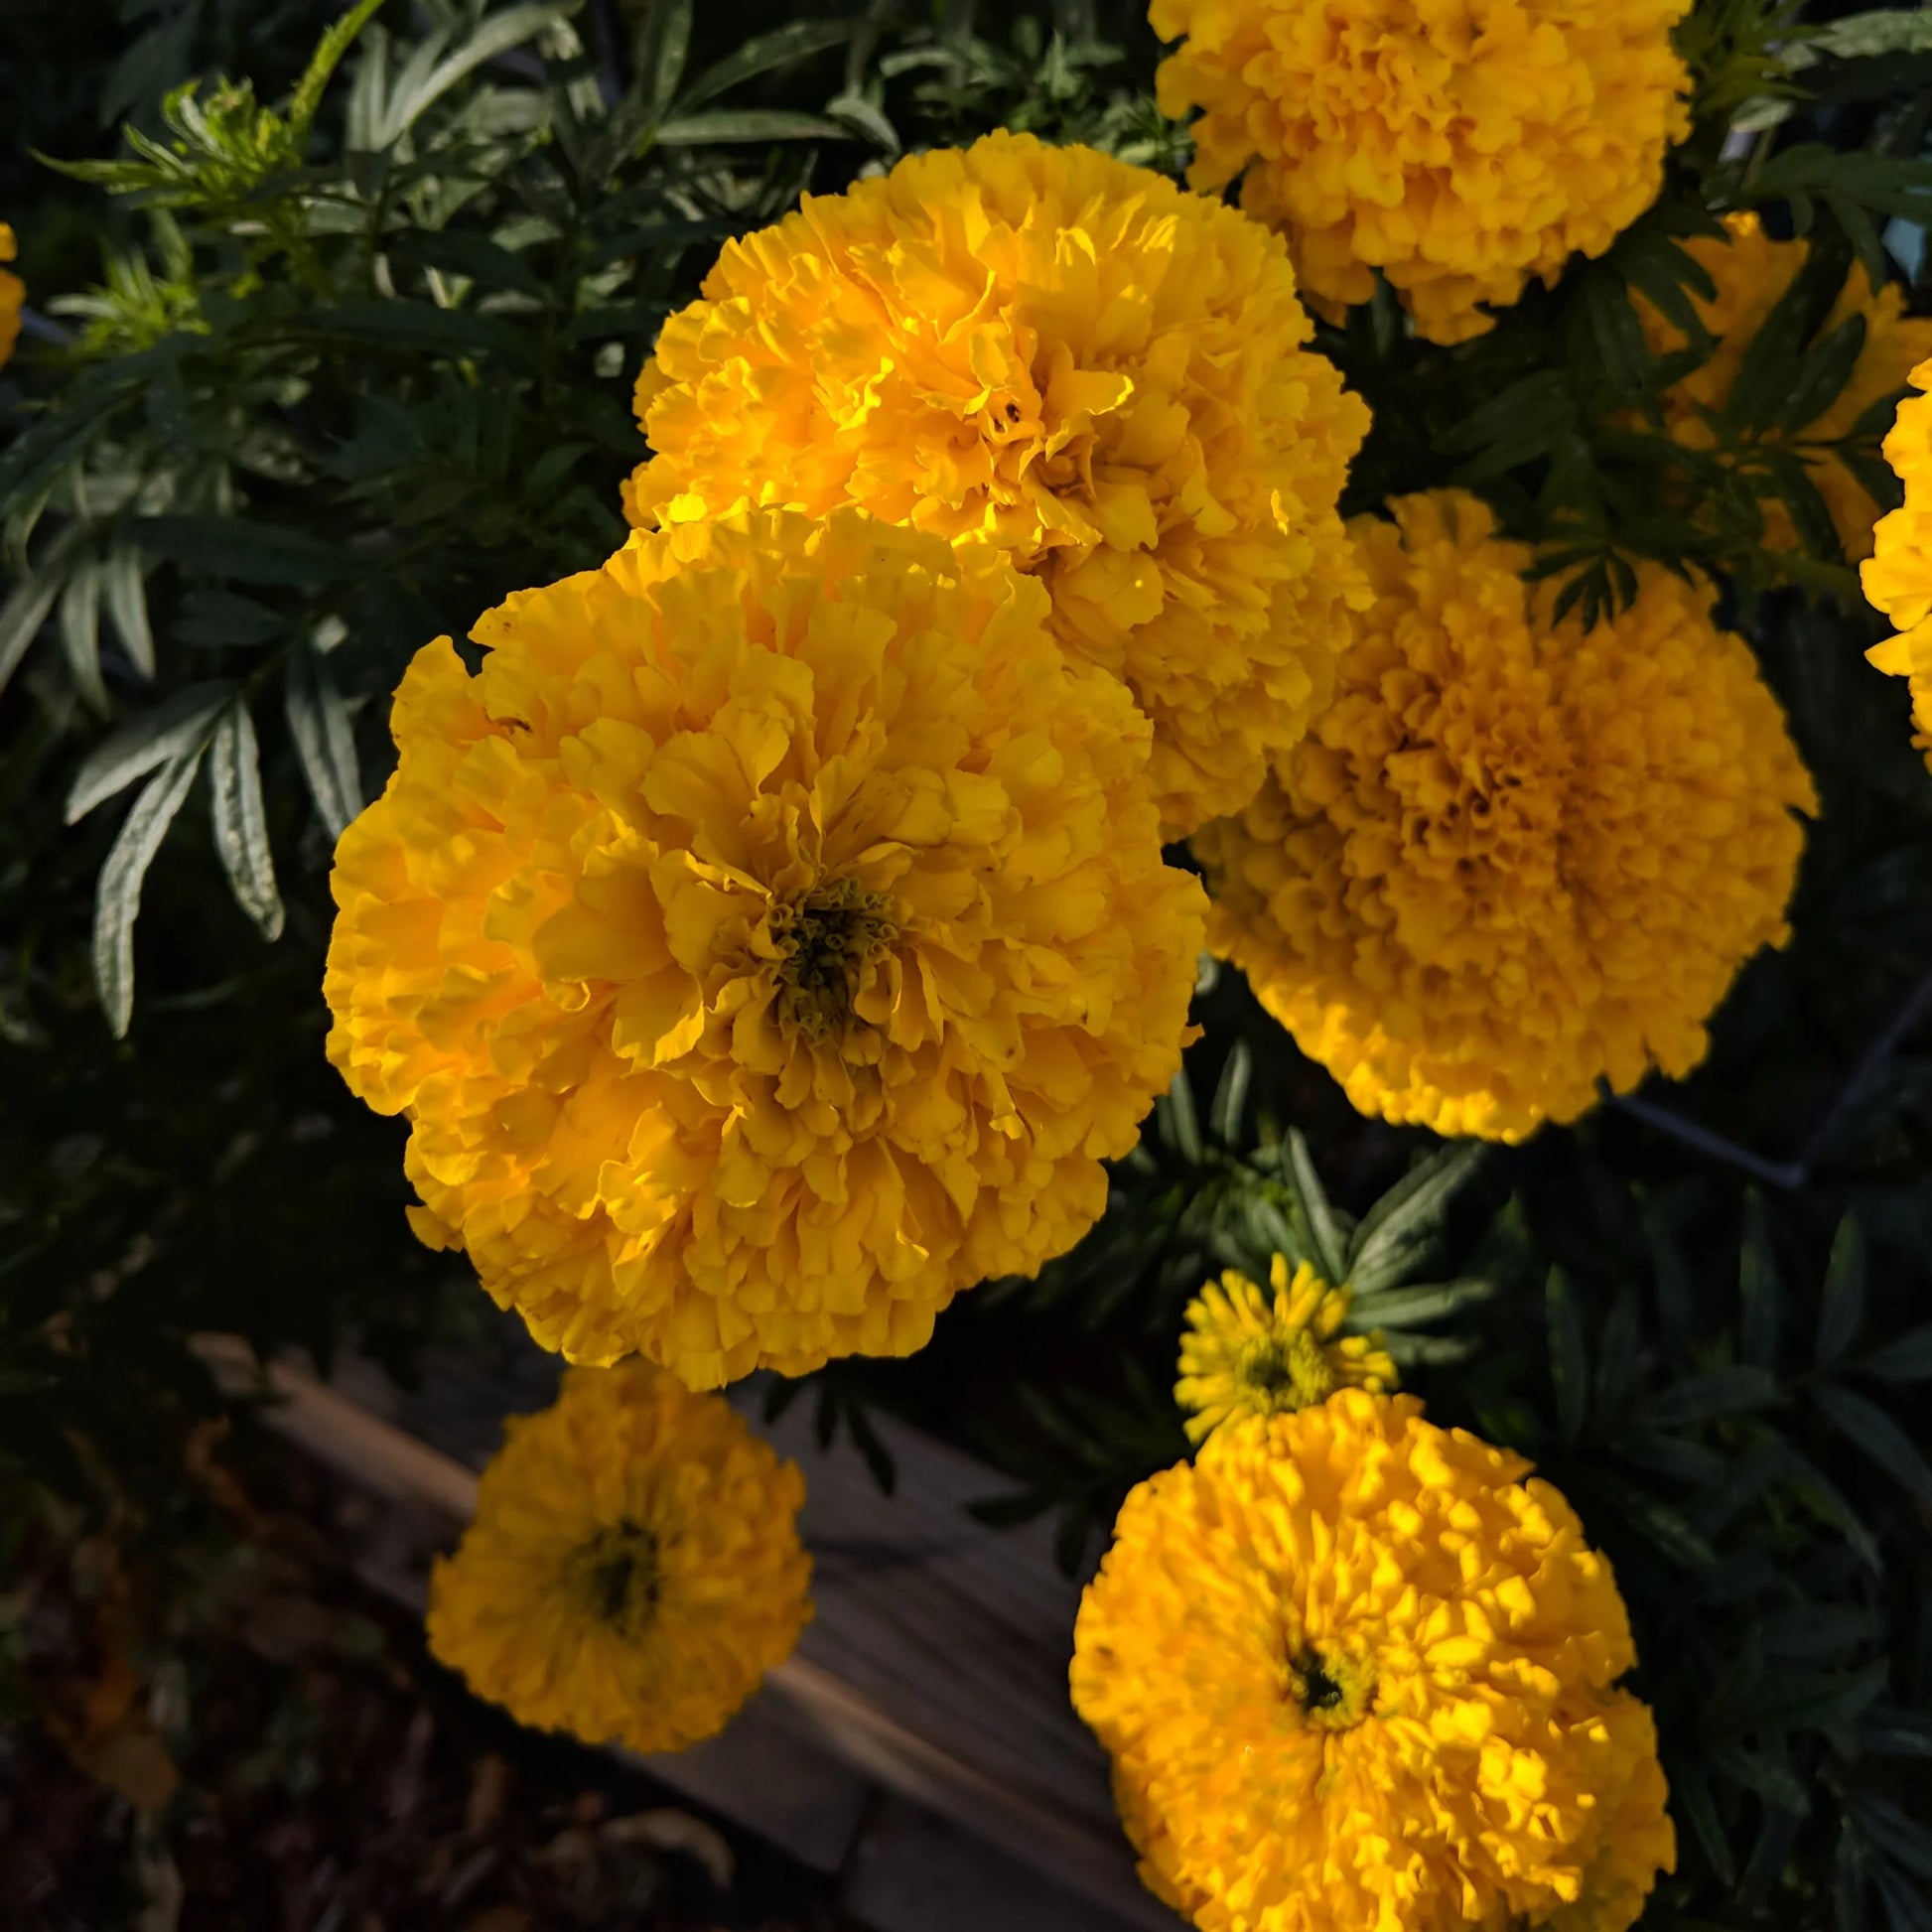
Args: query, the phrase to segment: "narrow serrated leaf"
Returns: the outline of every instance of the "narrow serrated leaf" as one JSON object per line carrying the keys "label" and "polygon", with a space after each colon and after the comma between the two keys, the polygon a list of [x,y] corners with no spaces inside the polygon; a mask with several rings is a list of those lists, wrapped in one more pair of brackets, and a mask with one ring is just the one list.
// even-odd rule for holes
{"label": "narrow serrated leaf", "polygon": [[1783,1322],[1783,1287],[1770,1236],[1768,1219],[1761,1194],[1754,1187],[1747,1195],[1739,1260],[1740,1324],[1739,1349],[1744,1363],[1768,1367],[1776,1358]]}
{"label": "narrow serrated leaf", "polygon": [[207,744],[206,737],[182,752],[151,777],[129,812],[104,863],[97,883],[92,951],[96,990],[110,1029],[116,1037],[124,1036],[131,1020],[134,981],[133,936],[145,876],[200,767]]}
{"label": "narrow serrated leaf", "polygon": [[65,818],[69,825],[138,778],[207,736],[213,719],[232,694],[232,685],[225,679],[199,682],[186,687],[158,705],[127,720],[89,753],[76,771],[68,795]]}
{"label": "narrow serrated leaf", "polygon": [[1889,1383],[1902,1383],[1932,1379],[1932,1323],[1926,1323],[1912,1330],[1868,1356],[1860,1365],[1863,1371]]}
{"label": "narrow serrated leaf", "polygon": [[1371,1207],[1356,1230],[1347,1258],[1345,1280],[1364,1293],[1392,1284],[1437,1237],[1451,1200],[1476,1171],[1485,1151],[1479,1141],[1449,1145],[1422,1161]]}
{"label": "narrow serrated leaf", "polygon": [[698,75],[684,92],[679,104],[687,111],[709,101],[762,72],[801,62],[812,55],[840,45],[851,39],[858,23],[849,20],[797,21],[770,33],[755,37]]}
{"label": "narrow serrated leaf", "polygon": [[153,678],[156,667],[155,649],[146,597],[140,551],[128,545],[111,552],[101,566],[101,590],[107,612],[127,656],[144,677]]}
{"label": "narrow serrated leaf", "polygon": [[340,836],[363,805],[352,727],[340,690],[321,655],[311,648],[300,648],[289,655],[284,688],[287,721],[317,811],[333,836]]}
{"label": "narrow serrated leaf", "polygon": [[1237,1040],[1230,1051],[1222,1070],[1210,1108],[1210,1130],[1223,1145],[1233,1147],[1238,1145],[1253,1064],[1252,1052],[1245,1040]]}
{"label": "narrow serrated leaf", "polygon": [[284,909],[277,886],[267,831],[259,768],[259,752],[252,719],[245,701],[238,698],[221,713],[209,747],[208,759],[213,839],[238,902],[271,942],[283,931]]}
{"label": "narrow serrated leaf", "polygon": [[1383,1290],[1353,1296],[1346,1320],[1351,1332],[1374,1327],[1403,1328],[1440,1319],[1493,1298],[1496,1284],[1477,1277]]}
{"label": "narrow serrated leaf", "polygon": [[110,707],[102,677],[99,654],[100,565],[91,557],[80,560],[69,573],[60,598],[59,621],[67,663],[79,691],[96,712],[105,713]]}
{"label": "narrow serrated leaf", "polygon": [[851,129],[825,117],[781,110],[710,110],[680,115],[662,124],[654,134],[657,144],[682,146],[748,144],[800,140],[850,141],[855,138]]}
{"label": "narrow serrated leaf", "polygon": [[1314,1252],[1311,1259],[1323,1280],[1336,1287],[1348,1281],[1348,1247],[1314,1165],[1305,1136],[1299,1128],[1290,1130],[1283,1147],[1283,1178],[1293,1191]]}

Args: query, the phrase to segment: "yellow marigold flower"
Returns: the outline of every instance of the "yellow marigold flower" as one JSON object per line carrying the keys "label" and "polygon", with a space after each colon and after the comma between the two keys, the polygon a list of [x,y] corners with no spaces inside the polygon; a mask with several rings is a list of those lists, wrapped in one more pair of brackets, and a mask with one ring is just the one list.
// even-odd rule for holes
{"label": "yellow marigold flower", "polygon": [[[1882,671],[1908,677],[1916,735],[1914,740],[1932,766],[1932,398],[1921,394],[1903,402],[1884,444],[1884,457],[1904,486],[1904,504],[1886,514],[1874,528],[1875,552],[1862,567],[1863,586],[1867,600],[1889,619],[1899,633],[1868,651],[1868,660]],[[1932,390],[1932,359],[1911,370],[1908,381],[1919,390]]]}
{"label": "yellow marigold flower", "polygon": [[1218,1284],[1208,1283],[1186,1311],[1174,1399],[1190,1414],[1185,1426],[1190,1439],[1198,1443],[1227,1421],[1283,1413],[1319,1403],[1341,1386],[1363,1387],[1377,1394],[1393,1388],[1398,1380],[1395,1364],[1381,1344],[1381,1334],[1336,1337],[1353,1298],[1348,1288],[1328,1286],[1306,1261],[1290,1275],[1288,1260],[1278,1252],[1270,1263],[1271,1296],[1235,1269],[1224,1271]]}
{"label": "yellow marigold flower", "polygon": [[[1878,507],[1851,470],[1831,451],[1804,449],[1843,438],[1871,405],[1906,386],[1914,367],[1932,353],[1932,320],[1903,317],[1901,289],[1889,283],[1874,295],[1863,267],[1856,263],[1819,334],[1829,334],[1857,314],[1865,324],[1864,345],[1839,398],[1797,432],[1770,432],[1766,444],[1798,447],[1831,514],[1846,556],[1854,562],[1870,555]],[[1713,355],[1671,387],[1664,398],[1667,427],[1689,449],[1711,449],[1718,439],[1703,412],[1723,409],[1746,352],[1768,315],[1801,270],[1809,253],[1809,241],[1770,239],[1753,212],[1726,215],[1727,239],[1698,236],[1682,244],[1712,275],[1718,287],[1713,301],[1693,298],[1700,318],[1717,342]],[[1671,353],[1686,347],[1686,336],[1640,297],[1638,310],[1652,353]],[[1776,498],[1766,500],[1765,546],[1783,552],[1802,547],[1787,510]]]}
{"label": "yellow marigold flower", "polygon": [[477,1514],[453,1558],[439,1560],[432,1575],[427,1629],[432,1654],[523,1724],[648,1752],[680,1749],[720,1730],[770,1670],[789,1656],[810,1613],[809,1568],[794,1526],[805,1488],[797,1466],[778,1457],[718,1395],[693,1395],[669,1374],[634,1359],[615,1368],[570,1370],[555,1407],[506,1424],[506,1442],[482,1476]]}
{"label": "yellow marigold flower", "polygon": [[488,653],[473,679],[447,638],[419,652],[395,701],[399,765],[385,793],[342,838],[333,883],[339,913],[326,976],[333,1060],[372,1106],[408,1115],[419,1234],[466,1249],[489,1292],[571,1359],[606,1363],[635,1349],[705,1387],[767,1365],[798,1374],[839,1353],[910,1353],[956,1291],[991,1276],[1029,1272],[1074,1243],[1105,1207],[1103,1160],[1123,1154],[1178,1063],[1203,921],[1198,884],[1164,863],[1144,780],[1150,730],[1117,680],[1069,666],[1045,630],[1045,592],[993,551],[839,513],[825,523],[767,510],[636,537],[602,569],[512,597],[472,632]]}
{"label": "yellow marigold flower", "polygon": [[1329,362],[1305,348],[1311,333],[1283,244],[1230,209],[1099,153],[999,132],[966,149],[924,153],[725,248],[696,303],[668,321],[636,386],[636,412],[654,451],[624,490],[631,521],[654,526],[770,502],[822,513],[845,502],[949,538],[987,538],[1048,587],[1055,635],[1071,652],[1125,678],[1156,727],[1150,777],[1170,837],[1240,805],[1260,781],[1269,750],[1295,741],[1325,696],[1346,600],[1360,595],[1335,504],[1369,417]]}
{"label": "yellow marigold flower", "polygon": [[[21,318],[26,286],[19,277],[0,268],[0,366],[11,357],[21,330]],[[0,262],[12,262],[17,256],[17,242],[12,226],[0,221]]]}
{"label": "yellow marigold flower", "polygon": [[1494,326],[1477,304],[1511,305],[1534,276],[1553,284],[1574,251],[1596,257],[1652,203],[1661,187],[1665,149],[1689,133],[1688,74],[1670,41],[1691,0],[1496,0],[1476,13],[1427,4],[1370,4],[1364,0],[1153,0],[1149,19],[1163,40],[1185,39],[1156,75],[1161,109],[1176,119],[1198,106],[1190,186],[1211,193],[1242,177],[1242,207],[1287,235],[1304,288],[1326,314],[1369,299],[1379,267],[1430,341],[1452,345]]}
{"label": "yellow marigold flower", "polygon": [[1575,618],[1552,622],[1556,585],[1523,583],[1530,550],[1497,537],[1489,510],[1457,491],[1399,499],[1392,522],[1362,518],[1352,525],[1377,595],[1340,666],[1336,700],[1243,814],[1204,828],[1193,844],[1209,875],[1209,946],[1242,967],[1263,1004],[1341,1082],[1357,1109],[1444,1133],[1519,1141],[1546,1118],[1569,1121],[1590,1106],[1599,1076],[1625,1091],[1654,1064],[1681,1077],[1707,1050],[1706,1021],[1750,953],[1787,935],[1784,915],[1804,838],[1793,812],[1815,810],[1813,789],[1747,645],[1711,622],[1708,599],[1658,566],[1644,569],[1635,606],[1587,633]]}
{"label": "yellow marigold flower", "polygon": [[1119,1807],[1149,1886],[1208,1932],[1448,1932],[1524,1923],[1584,1932],[1623,1932],[1675,1851],[1649,1712],[1614,1683],[1635,1662],[1625,1609],[1607,1562],[1589,1547],[1571,1505],[1515,1454],[1424,1421],[1416,1400],[1344,1388],[1316,1407],[1219,1429],[1197,1456],[1139,1485],[1123,1504],[1111,1548],[1079,1608],[1070,1683],[1075,1707],[1112,1756]]}

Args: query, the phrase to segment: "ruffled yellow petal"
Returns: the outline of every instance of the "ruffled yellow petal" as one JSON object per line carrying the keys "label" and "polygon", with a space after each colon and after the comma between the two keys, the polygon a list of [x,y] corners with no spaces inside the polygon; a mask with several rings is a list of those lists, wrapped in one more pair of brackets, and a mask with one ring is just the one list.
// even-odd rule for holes
{"label": "ruffled yellow petal", "polygon": [[1453,1932],[1526,1923],[1579,1932],[1624,1932],[1675,1852],[1649,1711],[1614,1683],[1635,1662],[1626,1615],[1607,1562],[1589,1547],[1568,1502],[1511,1453],[1425,1422],[1414,1399],[1344,1389],[1316,1407],[1218,1429],[1196,1459],[1143,1482],[1124,1503],[1111,1548],[1080,1605],[1071,1675],[1073,1703],[1113,1758],[1116,1799],[1150,1886],[1207,1932]]}
{"label": "ruffled yellow petal", "polygon": [[572,1370],[556,1406],[536,1416],[507,1422],[505,1445],[482,1476],[477,1514],[453,1557],[438,1562],[432,1575],[427,1629],[432,1654],[524,1724],[648,1752],[680,1749],[716,1732],[791,1650],[810,1615],[809,1565],[794,1528],[805,1485],[795,1464],[780,1461],[720,1397],[690,1394],[674,1377],[635,1360],[616,1368]]}
{"label": "ruffled yellow petal", "polygon": [[1213,894],[1209,944],[1244,969],[1260,1000],[1365,1112],[1454,1135],[1520,1140],[1545,1119],[1570,1121],[1593,1103],[1598,1079],[1627,1091],[1654,1066],[1680,1077],[1706,1052],[1706,1020],[1758,946],[1780,943],[1814,790],[1746,644],[1713,625],[1702,596],[1658,566],[1644,569],[1635,606],[1586,633],[1577,620],[1551,621],[1556,586],[1522,581],[1532,553],[1495,535],[1492,515],[1473,497],[1445,491],[1397,500],[1392,521],[1360,518],[1352,527],[1378,594],[1340,667],[1337,700],[1243,814],[1205,827],[1193,841]]}
{"label": "ruffled yellow petal", "polygon": [[1328,312],[1369,299],[1379,267],[1429,340],[1452,345],[1494,326],[1481,306],[1513,304],[1533,277],[1552,284],[1574,251],[1598,257],[1658,195],[1666,148],[1689,133],[1689,75],[1670,39],[1690,0],[1487,0],[1477,8],[1432,0],[1153,0],[1149,18],[1160,37],[1183,42],[1156,75],[1161,108],[1176,118],[1197,107],[1190,185],[1211,193],[1240,177],[1244,208],[1285,233],[1309,298]]}
{"label": "ruffled yellow petal", "polygon": [[636,388],[636,412],[654,451],[624,491],[632,522],[656,527],[769,502],[821,513],[844,503],[950,538],[992,541],[1048,588],[1054,636],[1073,654],[1124,678],[1155,725],[1150,777],[1170,837],[1242,804],[1260,781],[1268,753],[1296,741],[1327,694],[1343,611],[1361,595],[1335,506],[1368,417],[1329,363],[1305,347],[1311,334],[1282,242],[1232,210],[1094,151],[999,132],[966,149],[922,154],[725,248],[698,302],[667,322]]}
{"label": "ruffled yellow petal", "polygon": [[1122,1155],[1178,1064],[1203,923],[1199,886],[1164,862],[1145,777],[1150,730],[1117,680],[1067,662],[1045,630],[1045,593],[995,550],[883,524],[850,509],[822,522],[771,510],[637,536],[603,569],[514,597],[477,624],[484,666],[473,679],[447,639],[419,652],[395,700],[399,763],[386,791],[343,836],[333,882],[339,912],[327,969],[331,1058],[370,1104],[411,1121],[406,1163],[426,1239],[465,1248],[491,1294],[570,1359],[606,1363],[637,1349],[702,1388],[768,1366],[799,1373],[841,1353],[910,1353],[957,1291],[988,1277],[1031,1272],[1084,1234],[1105,1206],[1104,1161]]}

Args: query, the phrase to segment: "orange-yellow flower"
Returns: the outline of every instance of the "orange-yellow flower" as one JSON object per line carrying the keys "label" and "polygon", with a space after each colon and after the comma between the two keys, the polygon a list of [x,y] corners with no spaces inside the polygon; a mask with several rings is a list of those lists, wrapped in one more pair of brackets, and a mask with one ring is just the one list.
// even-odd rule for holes
{"label": "orange-yellow flower", "polygon": [[725,248],[698,301],[667,323],[636,386],[636,412],[654,451],[624,492],[631,521],[653,526],[769,502],[820,513],[849,502],[919,529],[998,544],[1051,592],[1053,632],[1069,651],[1124,678],[1156,727],[1150,779],[1171,837],[1241,804],[1260,781],[1268,752],[1295,741],[1325,697],[1347,601],[1360,593],[1335,506],[1368,415],[1328,362],[1306,348],[1311,331],[1282,242],[1230,209],[1094,151],[999,132],[966,149],[921,154]]}
{"label": "orange-yellow flower", "polygon": [[770,510],[636,537],[602,569],[512,597],[472,633],[487,652],[474,678],[446,638],[420,651],[395,701],[399,764],[386,792],[342,838],[333,884],[339,910],[326,979],[333,1060],[372,1106],[408,1116],[419,1233],[466,1249],[489,1292],[571,1359],[606,1363],[635,1349],[708,1387],[766,1365],[798,1374],[839,1353],[909,1353],[956,1292],[990,1276],[1031,1272],[1078,1239],[1105,1207],[1105,1171],[1177,1067],[1202,929],[1199,886],[1164,863],[1145,779],[1149,728],[1117,680],[1068,663],[1045,630],[1046,593],[997,552],[840,512],[825,522]]}
{"label": "orange-yellow flower", "polygon": [[1511,305],[1533,277],[1553,284],[1573,252],[1598,256],[1657,197],[1667,147],[1688,133],[1688,73],[1670,39],[1690,0],[1485,0],[1474,8],[1418,0],[1153,0],[1149,18],[1162,39],[1185,38],[1156,76],[1162,110],[1177,118],[1198,107],[1190,185],[1212,193],[1241,177],[1243,207],[1286,233],[1308,296],[1329,312],[1369,299],[1379,267],[1430,341],[1455,344],[1494,326],[1480,305]]}
{"label": "orange-yellow flower", "polygon": [[1117,1804],[1150,1887],[1207,1932],[1449,1932],[1516,1925],[1623,1932],[1676,1853],[1650,1712],[1615,1682],[1635,1662],[1626,1613],[1607,1562],[1590,1548],[1569,1503],[1515,1454],[1424,1421],[1418,1401],[1347,1389],[1312,1408],[1218,1429],[1197,1457],[1141,1483],[1122,1507],[1111,1548],[1079,1608],[1070,1683],[1075,1707],[1112,1756]]}
{"label": "orange-yellow flower", "polygon": [[1269,1292],[1233,1268],[1223,1272],[1218,1283],[1207,1283],[1186,1311],[1174,1400],[1189,1413],[1185,1428],[1189,1439],[1198,1442],[1232,1420],[1281,1413],[1322,1401],[1338,1387],[1359,1385],[1377,1393],[1392,1389],[1400,1378],[1379,1334],[1339,1336],[1352,1300],[1350,1289],[1327,1285],[1306,1261],[1291,1271],[1285,1255],[1272,1256]]}
{"label": "orange-yellow flower", "polygon": [[[1856,263],[1818,334],[1821,340],[1857,315],[1864,323],[1863,345],[1838,397],[1803,426],[1765,433],[1765,445],[1798,449],[1825,501],[1847,558],[1855,562],[1871,555],[1873,527],[1880,510],[1850,468],[1826,446],[1845,437],[1873,405],[1907,385],[1914,367],[1932,355],[1932,320],[1903,317],[1901,289],[1889,283],[1874,296],[1863,266]],[[1716,341],[1715,352],[1666,391],[1664,405],[1669,433],[1689,449],[1711,449],[1719,439],[1708,416],[1724,408],[1746,352],[1776,302],[1785,294],[1809,255],[1809,241],[1770,239],[1753,212],[1725,216],[1727,239],[1700,235],[1683,244],[1718,284],[1712,301],[1693,298],[1700,318]],[[1641,298],[1637,307],[1652,353],[1671,353],[1686,347],[1684,334]],[[1765,546],[1784,552],[1802,547],[1785,505],[1775,497],[1765,499]]]}
{"label": "orange-yellow flower", "polygon": [[1210,946],[1242,967],[1265,1007],[1339,1080],[1358,1109],[1444,1133],[1519,1141],[1546,1119],[1570,1121],[1592,1104],[1599,1078],[1627,1091],[1654,1065],[1681,1077],[1705,1054],[1707,1020],[1751,952],[1781,941],[1813,788],[1747,645],[1712,622],[1709,599],[1659,566],[1642,569],[1635,605],[1587,633],[1575,617],[1554,622],[1555,583],[1525,584],[1531,551],[1497,536],[1490,511],[1459,491],[1399,498],[1390,521],[1365,516],[1352,524],[1377,595],[1340,666],[1336,699],[1243,814],[1205,827],[1193,842],[1210,880]]}
{"label": "orange-yellow flower", "polygon": [[[26,287],[19,276],[0,268],[0,366],[11,357],[21,330],[21,319]],[[17,242],[12,226],[0,221],[0,262],[12,262],[17,256]]]}
{"label": "orange-yellow flower", "polygon": [[616,1368],[571,1370],[552,1409],[505,1425],[506,1443],[481,1477],[477,1514],[453,1557],[439,1561],[432,1575],[427,1629],[432,1654],[524,1724],[648,1752],[681,1749],[718,1731],[792,1648],[810,1615],[809,1566],[794,1525],[805,1487],[795,1464],[781,1461],[720,1396],[692,1394],[666,1372],[634,1359]]}
{"label": "orange-yellow flower", "polygon": [[[1932,396],[1920,394],[1902,402],[1884,445],[1884,458],[1904,485],[1904,503],[1884,516],[1876,526],[1874,554],[1862,568],[1864,596],[1895,625],[1897,634],[1866,653],[1879,670],[1909,678],[1917,745],[1932,766]],[[1909,380],[1919,390],[1932,390],[1932,359],[1911,370]]]}

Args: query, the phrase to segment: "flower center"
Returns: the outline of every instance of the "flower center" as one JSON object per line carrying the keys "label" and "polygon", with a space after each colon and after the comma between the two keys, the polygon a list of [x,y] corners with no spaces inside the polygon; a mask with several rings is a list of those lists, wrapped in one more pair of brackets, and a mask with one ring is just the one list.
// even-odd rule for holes
{"label": "flower center", "polygon": [[600,1620],[632,1631],[651,1620],[659,1601],[661,1580],[658,1541],[652,1532],[627,1520],[602,1531],[574,1555],[568,1575],[575,1593],[587,1613]]}
{"label": "flower center", "polygon": [[801,901],[772,907],[770,929],[779,950],[777,1009],[781,1021],[813,1040],[821,1039],[850,1019],[864,967],[898,936],[889,894],[867,893],[848,879],[816,889]]}
{"label": "flower center", "polygon": [[1328,1729],[1342,1729],[1354,1726],[1367,1715],[1375,1687],[1374,1673],[1366,1664],[1310,1646],[1303,1649],[1289,1665],[1288,1693],[1311,1725]]}
{"label": "flower center", "polygon": [[1260,1398],[1270,1413],[1298,1410],[1323,1403],[1338,1384],[1323,1347],[1305,1326],[1288,1335],[1272,1334],[1245,1349],[1237,1371],[1239,1379]]}

